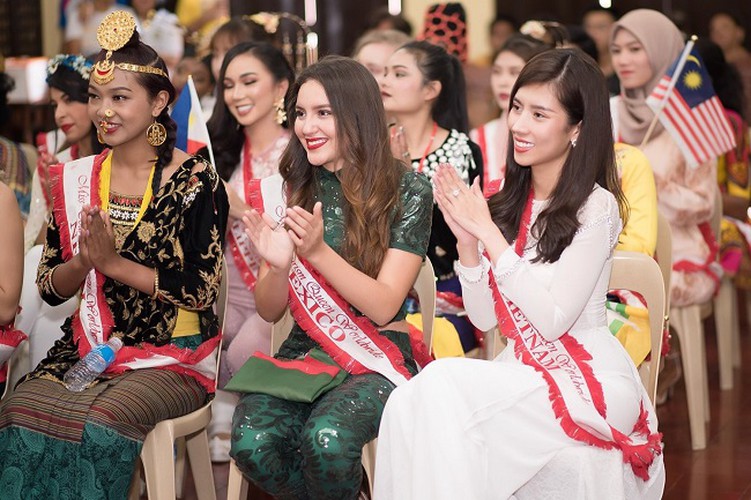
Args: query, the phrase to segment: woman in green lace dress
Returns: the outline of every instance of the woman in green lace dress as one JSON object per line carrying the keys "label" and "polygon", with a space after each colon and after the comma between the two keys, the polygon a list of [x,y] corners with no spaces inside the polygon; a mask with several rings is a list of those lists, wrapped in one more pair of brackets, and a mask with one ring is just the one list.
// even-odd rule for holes
{"label": "woman in green lace dress", "polygon": [[[428,181],[391,156],[383,108],[375,79],[364,67],[349,59],[331,56],[305,70],[291,89],[287,108],[294,134],[280,164],[287,209],[281,213],[249,211],[245,219],[249,235],[264,259],[255,291],[258,313],[270,322],[281,318],[289,301],[296,325],[276,356],[283,359],[298,359],[315,348],[321,348],[349,372],[344,382],[312,403],[295,402],[264,394],[250,394],[242,398],[234,414],[231,454],[246,477],[265,491],[281,499],[356,499],[362,482],[361,447],[376,437],[383,407],[394,386],[417,372],[405,318],[404,302],[424,259],[430,233],[433,194]],[[307,290],[322,290],[341,300],[340,324],[358,324],[358,333],[381,348],[387,367],[367,368],[352,360],[368,358],[355,348],[335,344],[344,337],[332,318],[309,306],[309,296],[295,289],[300,282]],[[326,311],[333,302],[323,302]]]}
{"label": "woman in green lace dress", "polygon": [[[163,62],[151,48],[141,43],[134,29],[118,40],[115,34],[100,40],[102,47],[89,86],[89,114],[100,137],[112,149],[53,168],[53,209],[36,283],[44,300],[55,306],[81,291],[80,307],[63,325],[61,335],[44,359],[0,406],[0,498],[45,499],[124,499],[146,434],[160,421],[189,413],[206,403],[213,391],[220,329],[212,305],[218,296],[228,204],[224,188],[214,170],[200,160],[174,148],[176,127],[166,108],[176,95]],[[81,392],[70,392],[62,382],[65,373],[94,347],[112,337],[121,337],[123,346],[105,372]],[[114,20],[107,16],[99,31],[123,33],[129,25],[127,17]]]}

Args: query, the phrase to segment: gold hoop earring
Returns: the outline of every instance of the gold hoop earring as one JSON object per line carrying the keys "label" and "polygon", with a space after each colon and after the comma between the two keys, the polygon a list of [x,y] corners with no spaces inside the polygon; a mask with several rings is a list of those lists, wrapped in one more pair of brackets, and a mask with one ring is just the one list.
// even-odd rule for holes
{"label": "gold hoop earring", "polygon": [[152,147],[158,147],[165,143],[167,136],[167,132],[166,128],[162,124],[155,120],[152,124],[150,124],[146,131],[147,141]]}
{"label": "gold hoop earring", "polygon": [[284,107],[284,97],[280,97],[274,105],[276,111],[275,120],[277,124],[282,125],[287,121],[287,115],[286,111]]}

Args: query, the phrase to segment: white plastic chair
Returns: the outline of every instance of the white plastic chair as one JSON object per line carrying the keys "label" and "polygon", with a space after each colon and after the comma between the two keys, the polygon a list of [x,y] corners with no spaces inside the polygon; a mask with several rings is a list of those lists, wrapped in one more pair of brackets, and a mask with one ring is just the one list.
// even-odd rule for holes
{"label": "white plastic chair", "polygon": [[18,344],[8,359],[5,367],[6,375],[5,386],[1,395],[0,396],[0,400],[5,398],[9,391],[9,387],[13,384],[12,371],[13,366],[14,358],[19,351],[23,348],[26,341],[24,340]]}
{"label": "white plastic chair", "polygon": [[647,303],[650,331],[650,360],[642,364],[648,368],[641,371],[642,382],[653,405],[656,397],[657,383],[662,343],[662,335],[665,319],[664,314],[666,297],[664,285],[663,274],[659,266],[652,257],[636,252],[616,251],[614,255],[609,288],[625,290],[639,293]]}
{"label": "white plastic chair", "polygon": [[720,390],[729,390],[733,388],[733,367],[740,367],[740,329],[739,325],[737,293],[735,285],[731,277],[724,275],[721,280],[717,295],[714,299],[714,317],[717,340]]}
{"label": "white plastic chair", "polygon": [[[703,304],[695,304],[681,307],[671,306],[670,311],[671,324],[680,341],[683,376],[685,383],[692,443],[692,449],[699,450],[706,448],[706,425],[710,418],[709,394],[707,376],[706,347],[702,320],[712,314],[713,300]],[[722,212],[722,200],[718,192],[715,199],[715,205],[711,223],[712,230],[719,235]]]}
{"label": "white plastic chair", "polygon": [[[146,436],[140,456],[144,472],[148,497],[153,500],[172,500],[181,497],[184,472],[184,456],[186,452],[189,460],[198,498],[202,500],[216,500],[216,494],[207,433],[206,429],[211,419],[211,400],[202,407],[186,415],[159,422]],[[216,308],[220,329],[224,326],[227,297],[226,261],[222,268],[222,278]],[[140,467],[136,467],[130,488],[129,499],[134,500],[140,498]],[[221,346],[221,340],[217,350],[217,374],[215,378],[215,387],[218,376]],[[181,452],[182,442],[184,440],[185,452]],[[176,443],[178,452],[175,454]]]}
{"label": "white plastic chair", "polygon": [[[433,267],[429,259],[425,258],[413,287],[417,293],[421,308],[423,324],[423,341],[431,353],[436,297],[436,285]],[[247,498],[249,484],[238,468],[234,460],[230,460],[227,493],[227,500],[238,500]],[[294,323],[294,321],[288,309],[283,317],[273,325],[272,330],[271,351],[276,352],[289,334]],[[377,438],[363,446],[362,454],[362,464],[367,476],[371,495],[373,491],[373,482],[377,443]]]}

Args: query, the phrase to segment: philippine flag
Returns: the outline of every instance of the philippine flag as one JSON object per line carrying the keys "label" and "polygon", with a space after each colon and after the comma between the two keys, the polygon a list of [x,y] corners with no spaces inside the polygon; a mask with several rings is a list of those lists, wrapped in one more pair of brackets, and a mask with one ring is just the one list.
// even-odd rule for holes
{"label": "philippine flag", "polygon": [[214,166],[214,158],[209,133],[203,115],[200,101],[191,76],[189,76],[188,81],[174,105],[171,115],[177,124],[177,135],[175,147],[183,150],[190,154],[194,154],[200,149],[207,146],[210,163]]}

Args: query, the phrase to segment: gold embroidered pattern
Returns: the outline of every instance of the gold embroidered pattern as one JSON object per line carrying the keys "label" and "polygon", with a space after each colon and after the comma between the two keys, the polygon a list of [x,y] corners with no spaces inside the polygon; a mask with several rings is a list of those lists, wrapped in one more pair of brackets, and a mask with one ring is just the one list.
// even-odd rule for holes
{"label": "gold embroidered pattern", "polygon": [[[219,188],[215,191],[207,188],[213,185],[220,187],[216,172],[210,168],[196,174],[190,173],[198,159],[190,159],[180,166],[154,198],[133,231],[133,221],[141,200],[116,194],[111,195],[109,211],[118,211],[112,226],[124,228],[118,253],[125,258],[159,270],[159,300],[154,300],[147,294],[111,279],[106,279],[102,289],[115,322],[113,331],[121,332],[126,345],[137,345],[142,342],[163,345],[170,342],[179,308],[198,311],[202,335],[205,340],[219,334],[218,321],[211,307],[218,295],[223,253],[223,238],[227,222],[215,212],[215,207],[221,207],[220,214],[226,214],[227,206],[226,195]],[[63,337],[52,349],[49,356],[29,377],[34,378],[43,377],[60,380],[67,369],[79,359],[70,324],[66,322],[63,328]],[[48,231],[47,243],[39,269],[40,283],[49,282],[54,267],[64,262],[60,241],[60,233],[53,218]],[[42,290],[45,301],[62,302],[48,290]]]}

